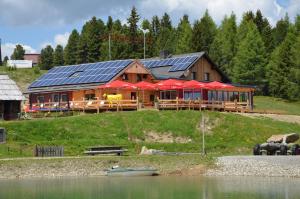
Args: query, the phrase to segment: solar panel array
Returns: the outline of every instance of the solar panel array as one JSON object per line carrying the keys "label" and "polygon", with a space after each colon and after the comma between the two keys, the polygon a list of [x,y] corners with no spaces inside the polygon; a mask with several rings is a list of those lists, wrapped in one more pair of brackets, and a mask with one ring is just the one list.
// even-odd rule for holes
{"label": "solar panel array", "polygon": [[66,66],[56,67],[51,69],[47,73],[31,84],[29,88],[44,87],[50,86],[65,85],[72,85],[90,83],[104,83],[109,81],[131,63],[132,63],[132,60],[119,60],[113,61],[101,62],[89,64],[85,64]]}
{"label": "solar panel array", "polygon": [[152,68],[167,66],[171,66],[171,69],[170,67],[169,72],[183,71],[185,70],[193,63],[199,58],[199,55],[195,55],[191,56],[187,56],[183,57],[171,58],[160,60],[146,60],[141,62],[147,67],[151,69]]}

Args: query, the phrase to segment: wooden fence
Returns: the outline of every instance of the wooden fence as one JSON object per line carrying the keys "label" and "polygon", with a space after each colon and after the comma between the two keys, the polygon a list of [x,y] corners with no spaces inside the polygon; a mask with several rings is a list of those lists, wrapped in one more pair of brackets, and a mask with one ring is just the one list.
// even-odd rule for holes
{"label": "wooden fence", "polygon": [[[72,101],[63,104],[53,103],[40,103],[32,104],[33,109],[39,112],[42,111],[49,111],[47,112],[56,111],[62,111],[66,110],[70,111],[81,111],[85,112],[90,110],[97,111],[98,114],[102,110],[114,110],[118,111],[127,110],[137,110],[142,107],[142,103],[139,103],[138,99],[134,100],[92,100]],[[252,110],[252,108],[248,100],[246,102],[230,101],[203,100],[194,100],[178,99],[165,100],[157,98],[155,109],[156,108],[161,110],[166,109],[173,109],[180,110],[178,109],[200,110],[205,109],[226,111],[243,112],[248,112]]]}
{"label": "wooden fence", "polygon": [[139,106],[139,104],[138,99],[134,100],[90,100],[74,101],[70,101],[67,103],[56,103],[52,102],[42,103],[33,103],[31,107],[33,107],[30,109],[37,111],[49,111],[47,112],[56,111],[65,111],[69,110],[76,111],[82,111],[84,112],[90,110],[97,110],[98,114],[101,110],[114,110],[118,111],[123,110],[137,110]]}
{"label": "wooden fence", "polygon": [[34,150],[34,156],[37,157],[60,157],[64,156],[64,147],[62,146],[36,146]]}
{"label": "wooden fence", "polygon": [[248,112],[252,109],[251,108],[249,101],[244,102],[230,101],[218,101],[198,100],[188,100],[180,99],[176,98],[178,99],[169,100],[165,100],[157,99],[158,107],[158,109],[177,109],[175,110],[183,109],[196,110],[194,109],[200,110],[204,109],[217,110],[225,111],[244,112]]}

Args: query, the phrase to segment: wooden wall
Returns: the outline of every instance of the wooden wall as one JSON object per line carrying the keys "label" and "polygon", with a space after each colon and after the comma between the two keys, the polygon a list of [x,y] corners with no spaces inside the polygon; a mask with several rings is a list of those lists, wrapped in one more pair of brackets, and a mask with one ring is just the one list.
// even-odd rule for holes
{"label": "wooden wall", "polygon": [[192,78],[192,72],[196,72],[196,80],[201,81],[205,81],[204,77],[205,73],[209,73],[210,79],[209,81],[220,81],[221,83],[222,78],[218,71],[217,72],[214,68],[213,70],[213,66],[205,57],[201,57],[190,69],[190,73],[187,78],[187,79],[191,80]]}

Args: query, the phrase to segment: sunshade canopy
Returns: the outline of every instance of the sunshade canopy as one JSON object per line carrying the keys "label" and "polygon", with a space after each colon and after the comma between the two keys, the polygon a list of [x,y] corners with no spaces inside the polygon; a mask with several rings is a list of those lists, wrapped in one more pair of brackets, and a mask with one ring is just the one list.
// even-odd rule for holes
{"label": "sunshade canopy", "polygon": [[208,88],[207,83],[199,82],[195,80],[189,80],[191,81],[187,81],[183,83],[183,88],[186,89],[209,89],[209,86]]}
{"label": "sunshade canopy", "polygon": [[235,87],[229,84],[222,83],[217,81],[215,81],[213,82],[207,83],[208,88],[213,90],[226,89],[234,88]]}
{"label": "sunshade canopy", "polygon": [[138,88],[133,84],[128,82],[126,82],[119,80],[115,80],[115,81],[99,86],[99,88],[107,88],[122,89],[134,89]]}
{"label": "sunshade canopy", "polygon": [[164,80],[157,83],[156,82],[156,86],[157,86],[159,90],[170,90],[183,89],[183,81],[174,79],[167,79],[169,80]]}
{"label": "sunshade canopy", "polygon": [[156,85],[149,82],[142,81],[140,82],[139,82],[135,84],[134,84],[138,89],[143,90],[156,90],[157,88],[157,86]]}

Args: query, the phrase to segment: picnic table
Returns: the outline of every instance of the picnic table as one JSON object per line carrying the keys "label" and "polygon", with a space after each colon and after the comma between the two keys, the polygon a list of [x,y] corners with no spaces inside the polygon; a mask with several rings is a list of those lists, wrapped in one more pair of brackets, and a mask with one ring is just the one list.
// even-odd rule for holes
{"label": "picnic table", "polygon": [[88,155],[92,155],[109,154],[115,154],[119,156],[123,155],[123,153],[128,151],[129,150],[125,149],[121,146],[91,146],[93,147],[88,147],[86,151],[84,153]]}

